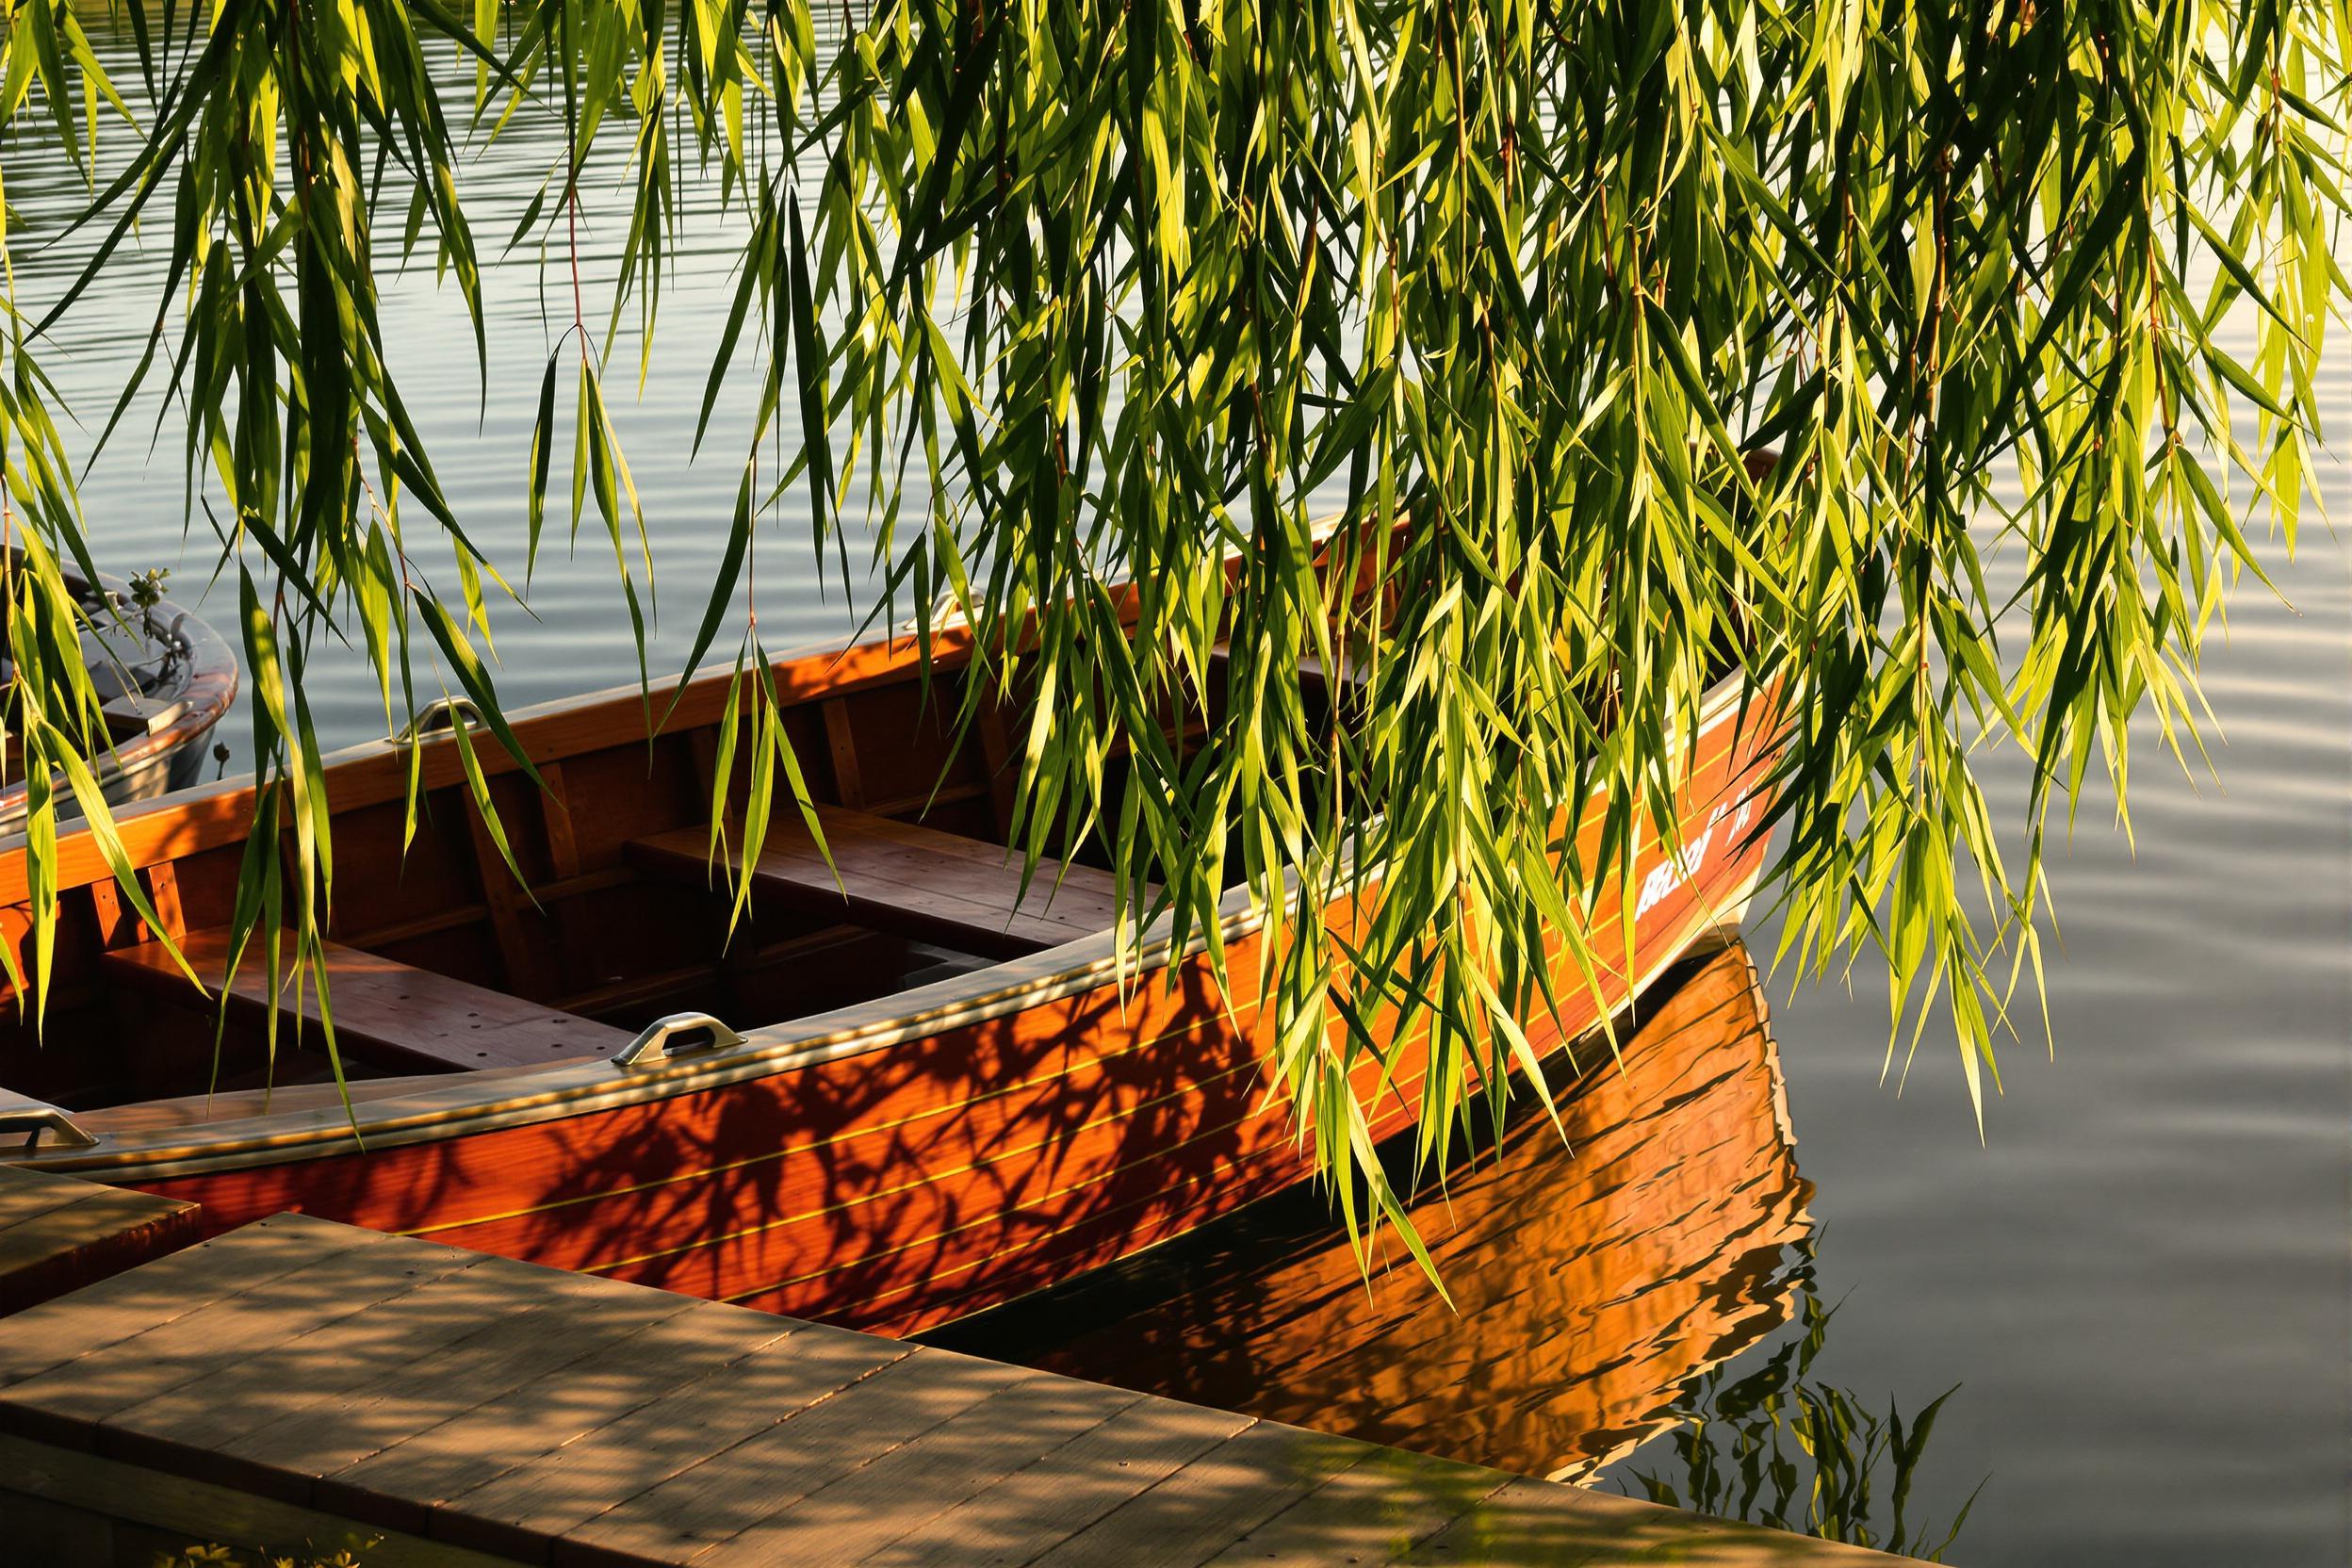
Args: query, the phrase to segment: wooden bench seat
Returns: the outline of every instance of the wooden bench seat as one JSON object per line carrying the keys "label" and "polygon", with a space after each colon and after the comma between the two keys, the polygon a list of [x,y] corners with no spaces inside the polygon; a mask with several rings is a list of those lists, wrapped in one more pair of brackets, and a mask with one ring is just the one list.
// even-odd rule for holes
{"label": "wooden bench seat", "polygon": [[[1021,859],[998,844],[834,806],[816,808],[833,861],[829,866],[795,810],[788,806],[777,808],[753,874],[754,898],[772,897],[798,910],[832,915],[860,925],[993,957],[1015,957],[1110,929],[1115,920],[1115,881],[1109,874],[1085,866],[1041,859],[1023,894]],[[629,850],[633,863],[650,873],[704,886],[712,879],[709,829],[696,825],[636,841]],[[741,855],[730,845],[729,861],[740,872]]]}
{"label": "wooden bench seat", "polygon": [[[338,1046],[354,1056],[396,1071],[416,1072],[532,1066],[612,1056],[630,1040],[627,1031],[355,949],[327,945],[331,1003]],[[109,952],[106,960],[110,975],[194,1001],[194,992],[160,943],[145,942]],[[268,966],[260,953],[249,951],[230,987],[231,1005],[251,1020],[295,1000],[290,972],[283,997],[271,997]],[[181,942],[182,954],[207,987],[218,993],[226,976],[229,933],[225,927],[190,932]],[[300,999],[306,1038],[317,1039],[320,1015],[315,987],[304,984]]]}
{"label": "wooden bench seat", "polygon": [[[1298,658],[1295,667],[1301,689],[1328,694],[1331,683],[1330,674],[1319,656],[1310,649]],[[1357,653],[1343,655],[1340,684],[1360,692],[1370,678],[1369,662]],[[1220,675],[1232,657],[1230,639],[1220,639],[1211,645],[1210,671]]]}

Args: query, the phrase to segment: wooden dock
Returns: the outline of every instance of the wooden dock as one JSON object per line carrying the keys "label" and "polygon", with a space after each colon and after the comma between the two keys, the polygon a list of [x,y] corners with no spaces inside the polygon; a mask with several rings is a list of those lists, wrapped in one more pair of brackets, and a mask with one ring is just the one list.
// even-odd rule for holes
{"label": "wooden dock", "polygon": [[198,1205],[54,1174],[0,1165],[0,1315],[14,1313],[194,1242],[199,1234]]}
{"label": "wooden dock", "polygon": [[303,1217],[283,1215],[148,1264],[0,1322],[0,1528],[44,1564],[106,1563],[201,1542],[325,1553],[348,1547],[366,1568],[529,1562],[572,1567],[965,1564],[1196,1568],[1208,1564],[1676,1564],[1740,1568],[1869,1568],[1896,1559],[948,1352]]}

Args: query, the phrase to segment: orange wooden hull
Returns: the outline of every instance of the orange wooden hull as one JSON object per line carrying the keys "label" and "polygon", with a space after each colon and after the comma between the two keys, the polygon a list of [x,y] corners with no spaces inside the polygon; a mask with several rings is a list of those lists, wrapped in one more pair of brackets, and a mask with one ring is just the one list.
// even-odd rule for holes
{"label": "orange wooden hull", "polygon": [[[349,1136],[156,1162],[152,1171],[116,1155],[88,1173],[200,1203],[216,1232],[286,1209],[771,1310],[896,1333],[912,1332],[1004,1301],[1200,1225],[1308,1176],[1287,1111],[1260,1070],[1264,1026],[1255,996],[1224,996],[1196,952],[1121,986],[1116,978],[874,1045],[698,1087],[689,1074],[613,1104],[612,1091],[498,1119],[459,1117],[352,1144]],[[1748,808],[1772,746],[1756,710],[1719,702],[1698,745],[1680,814],[1691,866],[1669,868],[1654,841],[1635,866],[1642,905],[1630,962],[1594,995],[1565,963],[1559,977],[1565,1014],[1529,1030],[1542,1049],[1592,1027],[1745,901],[1764,853]],[[1382,1135],[1407,1126],[1422,1063],[1409,1041],[1391,1094],[1375,1113]],[[1229,953],[1236,984],[1260,972],[1258,938],[1243,929]],[[1618,931],[1621,908],[1613,890],[1596,899],[1594,932]]]}

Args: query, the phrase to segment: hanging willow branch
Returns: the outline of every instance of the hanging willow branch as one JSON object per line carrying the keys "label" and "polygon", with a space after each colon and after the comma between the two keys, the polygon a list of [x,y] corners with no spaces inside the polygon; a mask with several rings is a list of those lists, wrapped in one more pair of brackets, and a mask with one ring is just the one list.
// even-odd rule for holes
{"label": "hanging willow branch", "polygon": [[[2344,199],[2344,14],[2315,2],[1937,6],[1637,0],[888,0],[844,12],[805,0],[529,0],[460,17],[433,0],[219,0],[204,14],[134,6],[150,110],[119,109],[64,0],[6,0],[5,135],[130,138],[137,152],[90,204],[98,268],[135,222],[171,240],[161,332],[145,368],[184,409],[191,486],[240,585],[258,769],[286,787],[254,832],[294,838],[294,869],[257,853],[243,925],[323,930],[333,863],[300,651],[346,634],[405,701],[417,641],[514,751],[481,652],[499,576],[446,499],[384,361],[377,243],[430,251],[482,333],[479,276],[452,124],[560,112],[574,149],[516,231],[565,265],[581,179],[629,181],[633,214],[604,333],[581,299],[541,384],[531,472],[517,477],[533,548],[560,470],[558,391],[572,387],[571,525],[602,523],[641,649],[652,554],[604,382],[613,326],[632,304],[650,335],[682,178],[719,179],[747,210],[742,272],[704,406],[757,389],[733,531],[693,654],[699,663],[743,593],[768,501],[805,489],[821,571],[852,574],[844,510],[864,512],[899,614],[968,619],[989,693],[1025,704],[1018,833],[1032,856],[1073,823],[1107,848],[1135,909],[1210,939],[1230,880],[1298,939],[1281,945],[1275,1067],[1325,1168],[1378,1184],[1349,1070],[1390,1030],[1432,1029],[1424,1143],[1500,1085],[1548,983],[1533,956],[1574,934],[1594,890],[1627,876],[1641,814],[1665,812],[1703,693],[1735,648],[1790,716],[1790,746],[1768,788],[1788,958],[1817,971],[1877,947],[1892,961],[1897,1043],[1946,1020],[1979,1106],[2022,976],[2038,988],[2045,827],[2103,776],[2122,792],[2128,725],[2151,713],[2177,752],[2195,743],[2198,645],[2264,515],[2289,547],[2312,482],[2316,366],[2344,277],[2329,250]],[[57,558],[93,553],[38,368],[39,327],[16,307],[11,276],[0,407],[9,515],[24,548],[10,722],[45,757],[74,734]],[[1976,769],[1988,741],[2032,757],[2022,845],[2007,848]],[[1364,681],[1336,736],[1311,727],[1290,670],[1306,655]],[[761,808],[798,789],[784,729],[754,713]],[[1342,933],[1315,914],[1363,866],[1383,873],[1380,903]],[[1610,815],[1598,855],[1554,842],[1555,812],[1601,801]],[[442,102],[427,44],[473,54],[474,103]],[[1219,724],[1182,751],[1162,728],[1215,681]],[[2023,563],[2014,597],[1986,586],[1993,548]],[[748,637],[737,684],[773,708]],[[41,799],[28,853],[46,856],[56,802]]]}

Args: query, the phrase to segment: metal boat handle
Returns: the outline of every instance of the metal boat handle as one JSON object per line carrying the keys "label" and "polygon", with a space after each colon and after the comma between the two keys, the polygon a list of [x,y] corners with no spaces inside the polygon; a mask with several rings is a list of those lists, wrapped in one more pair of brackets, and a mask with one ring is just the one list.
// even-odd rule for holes
{"label": "metal boat handle", "polygon": [[[935,630],[966,624],[955,589],[952,585],[939,592],[929,606],[927,618]],[[914,636],[925,617],[910,616],[898,625],[897,630],[909,637]]]}
{"label": "metal boat handle", "polygon": [[707,1013],[689,1011],[667,1015],[650,1024],[611,1060],[621,1068],[643,1068],[660,1065],[679,1056],[700,1054],[743,1044],[743,1037],[723,1021]]}
{"label": "metal boat handle", "polygon": [[39,1149],[43,1133],[51,1134],[57,1148],[88,1149],[96,1146],[101,1139],[78,1124],[69,1113],[58,1107],[26,1098],[8,1096],[0,1098],[0,1135],[18,1134],[27,1135],[24,1152],[29,1153]]}
{"label": "metal boat handle", "polygon": [[388,738],[390,743],[404,746],[418,744],[437,734],[455,730],[462,726],[467,728],[482,727],[485,721],[481,710],[470,698],[460,696],[444,696],[419,709],[406,727],[398,734]]}

